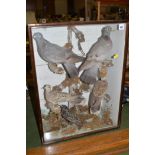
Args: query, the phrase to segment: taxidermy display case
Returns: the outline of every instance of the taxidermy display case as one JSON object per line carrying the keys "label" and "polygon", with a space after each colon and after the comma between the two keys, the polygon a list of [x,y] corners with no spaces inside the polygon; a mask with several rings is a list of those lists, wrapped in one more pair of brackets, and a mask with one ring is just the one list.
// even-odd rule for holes
{"label": "taxidermy display case", "polygon": [[35,90],[36,96],[35,109],[36,118],[42,141],[45,144],[72,138],[119,127],[120,123],[122,91],[126,54],[128,33],[128,23],[124,22],[118,22],[79,22],[59,23],[37,24],[31,24],[28,26],[29,32],[30,48],[32,56],[33,71],[33,75],[35,82]]}

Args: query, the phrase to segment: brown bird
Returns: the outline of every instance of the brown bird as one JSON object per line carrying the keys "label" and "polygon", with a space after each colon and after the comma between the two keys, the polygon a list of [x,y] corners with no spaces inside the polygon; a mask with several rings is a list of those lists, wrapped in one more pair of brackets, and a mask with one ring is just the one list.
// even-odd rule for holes
{"label": "brown bird", "polygon": [[46,105],[49,109],[53,110],[55,105],[57,105],[62,102],[73,102],[80,103],[84,98],[80,95],[74,95],[64,92],[51,89],[53,88],[49,85],[45,85],[44,88],[44,97],[46,101]]}
{"label": "brown bird", "polygon": [[97,81],[96,81],[92,90],[92,91],[89,96],[88,106],[89,108],[89,114],[90,112],[90,111],[94,113],[95,112],[99,111],[100,109],[101,102],[104,96],[106,89],[107,91],[108,86],[108,82],[104,80],[103,81],[99,80]]}

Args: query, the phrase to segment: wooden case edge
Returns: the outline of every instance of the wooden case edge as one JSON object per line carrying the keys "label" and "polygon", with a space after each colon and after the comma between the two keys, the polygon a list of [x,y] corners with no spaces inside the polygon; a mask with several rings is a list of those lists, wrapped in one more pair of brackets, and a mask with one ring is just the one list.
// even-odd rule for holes
{"label": "wooden case edge", "polygon": [[[34,111],[36,119],[40,137],[43,144],[49,144],[62,141],[67,140],[74,138],[78,138],[82,136],[85,136],[100,132],[109,130],[119,128],[121,123],[122,104],[123,94],[123,86],[125,78],[125,70],[128,47],[129,29],[129,25],[128,21],[124,20],[120,21],[116,21],[110,20],[112,21],[106,20],[108,21],[98,21],[80,22],[68,22],[54,23],[36,24],[28,24],[28,31],[30,48],[31,58],[32,67],[32,71],[34,83],[34,90],[36,93],[35,95],[34,108],[35,106]],[[39,95],[37,82],[36,73],[36,69],[34,61],[35,61],[33,49],[32,37],[32,33],[31,28],[34,27],[43,27],[54,26],[58,26],[77,25],[81,25],[100,24],[114,24],[117,23],[125,23],[126,25],[125,43],[124,52],[123,68],[122,75],[121,89],[119,106],[118,121],[117,126],[110,127],[105,129],[101,129],[87,132],[88,133],[83,133],[76,135],[67,137],[59,138],[54,140],[46,141],[44,139],[44,135],[42,122],[40,104],[39,99]]]}

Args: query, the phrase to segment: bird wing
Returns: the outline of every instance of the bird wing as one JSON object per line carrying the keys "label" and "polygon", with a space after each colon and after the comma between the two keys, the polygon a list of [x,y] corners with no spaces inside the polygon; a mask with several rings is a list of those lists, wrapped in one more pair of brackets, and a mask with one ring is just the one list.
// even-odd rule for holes
{"label": "bird wing", "polygon": [[107,52],[111,50],[112,48],[112,42],[110,38],[110,40],[106,40],[102,37],[100,37],[97,41],[97,42],[92,45],[88,53],[87,52],[87,56],[88,58],[94,56],[99,57],[103,55]]}
{"label": "bird wing", "polygon": [[54,44],[52,43],[46,40],[45,39],[46,44],[45,48],[44,46],[42,53],[43,51],[44,55],[49,63],[51,60],[52,62],[57,63],[64,63],[66,61],[66,57],[65,53],[68,52],[67,49],[64,48],[59,46],[60,45]]}
{"label": "bird wing", "polygon": [[94,84],[96,81],[96,79],[98,75],[98,65],[97,67],[96,65],[86,70],[84,70],[80,77],[80,80],[85,83],[88,84]]}
{"label": "bird wing", "polygon": [[70,78],[78,76],[78,70],[74,64],[66,63],[64,63],[63,66],[65,70]]}
{"label": "bird wing", "polygon": [[68,51],[66,51],[66,63],[75,63],[83,61],[85,58],[77,55],[70,50]]}
{"label": "bird wing", "polygon": [[50,42],[44,39],[43,38],[43,42],[41,45],[41,41],[40,39],[40,44],[37,45],[39,46],[38,50],[40,50],[40,54],[41,58],[43,58],[45,61],[50,62],[57,63],[61,63],[61,64],[66,62],[69,63],[74,63],[79,62],[83,60],[83,57],[81,57],[72,52],[72,50],[70,49],[65,48],[58,45]]}
{"label": "bird wing", "polygon": [[59,97],[57,93],[58,92],[52,91],[48,91],[50,92],[45,91],[44,95],[45,93],[44,97],[45,95],[45,100],[50,103],[56,103],[57,102]]}
{"label": "bird wing", "polygon": [[101,46],[100,45],[99,40],[93,44],[89,50],[87,54],[87,56],[88,58],[97,54]]}
{"label": "bird wing", "polygon": [[77,115],[69,111],[65,114],[67,115],[65,116],[68,121],[76,124],[79,124],[80,122],[77,116],[75,116]]}
{"label": "bird wing", "polygon": [[94,83],[93,92],[94,96],[99,97],[103,97],[106,90],[107,90],[108,86],[108,82],[105,80],[101,81],[103,80],[99,80],[97,81],[96,81],[95,85]]}
{"label": "bird wing", "polygon": [[101,102],[101,98],[99,97],[94,96],[93,92],[91,92],[89,98],[88,104],[89,108],[92,112],[95,112],[99,110],[100,108]]}
{"label": "bird wing", "polygon": [[99,63],[101,63],[106,57],[106,53],[108,54],[109,52],[107,51],[111,50],[112,46],[112,44],[108,43],[110,42],[105,40],[101,37],[100,37],[97,42],[94,43],[91,47],[88,53],[87,54],[85,61],[82,63],[79,69],[81,72],[81,70],[85,70],[92,67],[94,65],[99,65]]}

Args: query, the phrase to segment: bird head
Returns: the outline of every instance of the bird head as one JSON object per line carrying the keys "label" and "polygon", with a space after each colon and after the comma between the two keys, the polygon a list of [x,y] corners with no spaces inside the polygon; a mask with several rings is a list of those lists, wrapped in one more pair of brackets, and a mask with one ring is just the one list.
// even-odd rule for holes
{"label": "bird head", "polygon": [[109,26],[105,26],[107,27],[103,27],[101,31],[102,32],[102,36],[105,37],[109,37],[110,35],[111,30],[112,32],[112,28]]}
{"label": "bird head", "polygon": [[47,91],[51,91],[51,86],[49,85],[44,85],[43,89]]}
{"label": "bird head", "polygon": [[66,110],[69,108],[65,105],[59,105],[61,109]]}
{"label": "bird head", "polygon": [[33,39],[37,40],[35,39],[39,39],[43,38],[43,35],[41,33],[37,32],[38,33],[34,33],[33,38]]}

